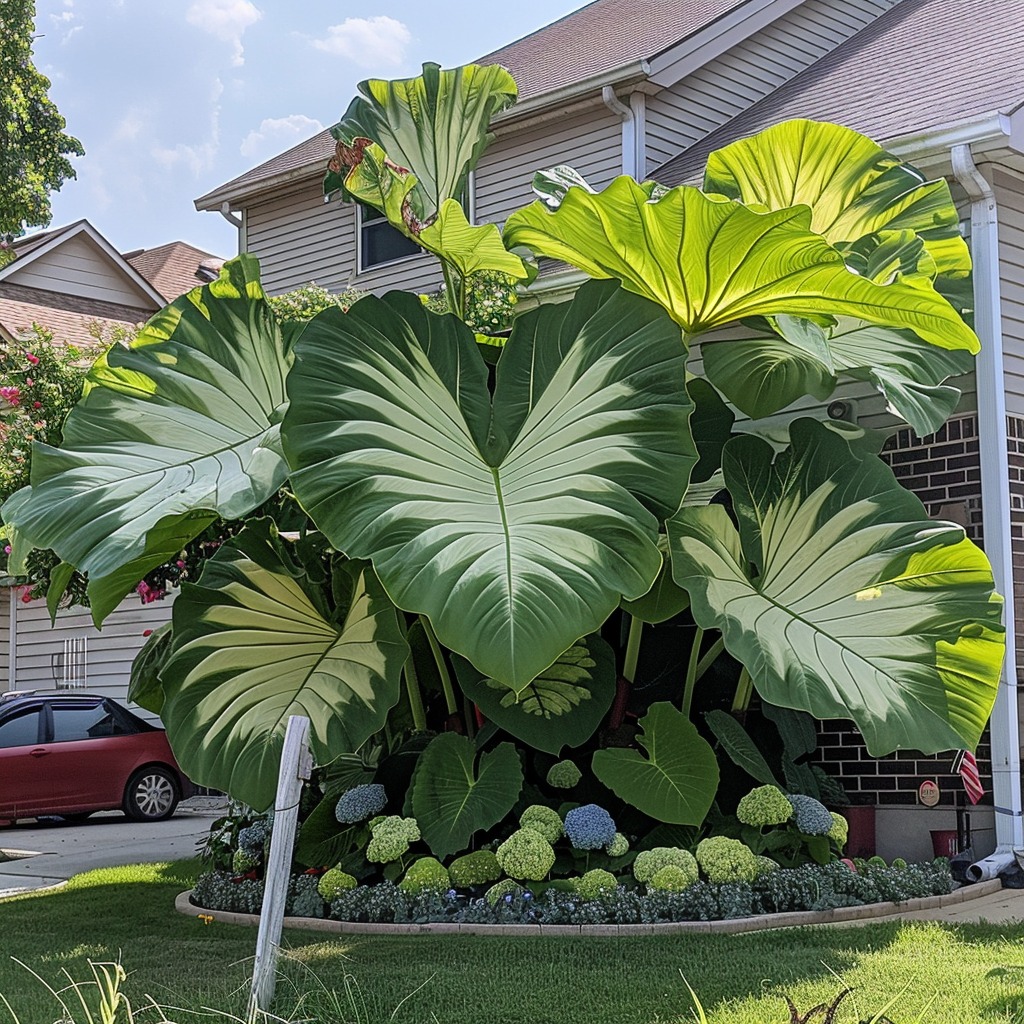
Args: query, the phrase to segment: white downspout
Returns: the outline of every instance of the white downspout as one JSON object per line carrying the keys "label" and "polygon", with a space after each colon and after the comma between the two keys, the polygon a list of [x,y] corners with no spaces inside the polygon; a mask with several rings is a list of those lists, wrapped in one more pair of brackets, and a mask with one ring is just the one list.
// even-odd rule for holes
{"label": "white downspout", "polygon": [[18,609],[17,588],[9,587],[8,594],[10,603],[9,612],[9,673],[8,690],[16,690],[17,656],[17,613]]}
{"label": "white downspout", "polygon": [[984,549],[993,569],[996,588],[1005,597],[1006,656],[991,720],[991,742],[997,852],[1005,853],[1024,846],[1024,819],[1022,813],[1016,660],[1007,424],[1001,324],[1001,296],[997,205],[994,190],[976,166],[968,143],[951,146],[952,172],[971,200],[971,249],[974,268],[975,328],[982,345],[976,364],[978,423],[980,450]]}
{"label": "white downspout", "polygon": [[604,86],[602,90],[602,100],[611,112],[618,116],[622,122],[621,133],[622,173],[643,180],[643,170],[638,167],[639,159],[639,150],[636,126],[636,119],[630,106],[622,102],[617,96],[612,86]]}

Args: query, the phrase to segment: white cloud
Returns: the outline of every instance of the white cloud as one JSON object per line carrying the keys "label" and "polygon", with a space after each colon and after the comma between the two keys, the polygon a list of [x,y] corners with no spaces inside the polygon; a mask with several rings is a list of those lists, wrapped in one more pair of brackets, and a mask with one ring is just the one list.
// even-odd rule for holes
{"label": "white cloud", "polygon": [[264,119],[258,129],[250,131],[240,145],[240,155],[253,159],[263,159],[285,150],[322,130],[324,126],[317,120],[302,114],[292,114],[285,117]]}
{"label": "white cloud", "polygon": [[333,55],[343,57],[362,67],[374,68],[399,66],[404,62],[406,48],[412,39],[409,29],[401,22],[387,16],[377,16],[368,18],[348,18],[340,24],[328,27],[327,38],[313,40],[314,47]]}
{"label": "white cloud", "polygon": [[195,0],[187,10],[186,17],[188,23],[207,32],[215,37],[232,44],[232,66],[241,66],[244,62],[242,36],[246,29],[261,19],[263,13],[249,0]]}
{"label": "white cloud", "polygon": [[[214,166],[219,151],[220,139],[220,98],[223,92],[223,85],[220,79],[214,79],[209,104],[209,131],[206,139],[194,144],[178,143],[172,147],[167,147],[156,144],[151,147],[150,154],[153,160],[168,170],[183,165],[196,179]],[[130,130],[132,126],[130,122],[125,127]]]}
{"label": "white cloud", "polygon": [[74,5],[74,0],[64,0],[65,9],[57,13],[50,13],[49,19],[59,33],[61,46],[65,44],[85,26],[76,23],[76,14],[72,9]]}

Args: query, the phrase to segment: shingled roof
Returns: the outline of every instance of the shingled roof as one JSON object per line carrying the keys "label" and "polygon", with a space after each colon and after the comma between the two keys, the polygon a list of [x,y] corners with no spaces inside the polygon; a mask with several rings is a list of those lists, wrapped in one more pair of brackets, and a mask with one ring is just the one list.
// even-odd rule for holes
{"label": "shingled roof", "polygon": [[[520,101],[543,95],[646,60],[700,32],[750,0],[598,0],[533,33],[475,60],[482,64],[499,63],[508,69],[517,81]],[[278,183],[305,174],[312,165],[325,164],[334,151],[334,141],[328,129],[249,170],[196,200],[197,209],[213,209],[225,197],[267,182]]]}
{"label": "shingled roof", "polygon": [[124,258],[169,302],[202,283],[197,274],[201,263],[218,270],[222,260],[185,242],[176,241],[157,247],[125,253]]}
{"label": "shingled roof", "polygon": [[651,177],[669,186],[699,179],[709,153],[729,143],[786,119],[805,118],[842,123],[881,141],[916,134],[997,113],[1010,113],[1024,101],[1024,18],[1020,4],[999,0],[904,0],[898,5],[767,97],[655,171]]}

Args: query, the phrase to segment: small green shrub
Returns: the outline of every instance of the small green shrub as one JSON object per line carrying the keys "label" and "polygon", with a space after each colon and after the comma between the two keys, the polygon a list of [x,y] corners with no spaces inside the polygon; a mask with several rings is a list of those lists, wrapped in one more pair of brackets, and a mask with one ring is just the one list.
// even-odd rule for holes
{"label": "small green shrub", "polygon": [[489,850],[479,850],[457,858],[447,867],[452,885],[458,888],[466,888],[495,881],[502,875],[502,869],[495,854]]}
{"label": "small green shrub", "polygon": [[582,877],[575,880],[574,888],[576,893],[583,899],[588,900],[595,899],[615,890],[618,885],[618,881],[612,873],[606,870],[598,868],[587,871]]}
{"label": "small green shrub", "polygon": [[644,883],[650,882],[658,871],[667,866],[675,866],[685,873],[693,883],[699,876],[697,863],[692,854],[685,850],[666,847],[657,847],[638,854],[633,865],[633,875],[637,882]]}
{"label": "small green shrub", "polygon": [[428,891],[443,892],[449,890],[451,883],[448,870],[434,857],[423,857],[414,862],[399,885],[399,889],[408,894],[416,894]]}
{"label": "small green shrub", "polygon": [[321,876],[318,883],[318,890],[321,896],[327,903],[331,903],[340,893],[352,890],[357,887],[358,883],[356,878],[336,867],[330,869]]}
{"label": "small green shrub", "polygon": [[722,836],[714,836],[703,840],[697,845],[696,858],[698,865],[710,882],[730,882],[753,881],[759,875],[759,867],[755,855],[749,848],[739,841]]}

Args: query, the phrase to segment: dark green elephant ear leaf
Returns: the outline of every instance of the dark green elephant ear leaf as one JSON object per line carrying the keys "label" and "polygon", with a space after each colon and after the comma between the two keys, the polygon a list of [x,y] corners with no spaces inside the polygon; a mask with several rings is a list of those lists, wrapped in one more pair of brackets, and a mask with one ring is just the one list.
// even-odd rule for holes
{"label": "dark green elephant ear leaf", "polygon": [[494,826],[506,816],[515,804],[523,784],[522,768],[514,746],[510,743],[501,743],[491,751],[479,755],[475,744],[467,738],[453,733],[446,733],[435,738],[421,754],[412,783],[411,806],[424,840],[436,857],[441,858],[466,849],[474,833]]}
{"label": "dark green elephant ear leaf", "polygon": [[300,714],[311,719],[310,747],[316,762],[326,764],[343,752],[353,751],[383,726],[389,710],[398,702],[402,667],[409,653],[396,612],[368,564],[336,562],[331,583],[313,582],[268,520],[256,520],[208,561],[197,585],[185,585],[174,606],[172,655],[160,674],[165,696],[162,714],[173,750],[184,770],[195,782],[222,790],[260,810],[273,800],[288,716]]}
{"label": "dark green elephant ear leaf", "polygon": [[751,736],[738,720],[724,711],[717,709],[707,713],[705,719],[709,727],[733,763],[763,785],[778,785],[777,779]]}
{"label": "dark green elephant ear leaf", "polygon": [[456,664],[459,682],[466,696],[475,703],[486,717],[508,733],[535,748],[557,755],[565,746],[578,747],[591,738],[610,708],[616,692],[615,652],[600,637],[591,635],[581,639],[518,693],[492,679],[485,679],[466,659],[457,659]]}
{"label": "dark green elephant ear leaf", "polygon": [[714,752],[687,717],[667,702],[651,704],[646,716],[639,723],[642,731],[636,741],[646,752],[646,756],[631,748],[612,748],[595,751],[591,767],[598,779],[625,801],[656,820],[672,824],[699,825],[708,813],[718,787],[719,771]]}
{"label": "dark green elephant ear leaf", "polygon": [[853,718],[874,757],[904,748],[933,752],[976,745],[994,703],[1005,645],[1001,623],[1002,601],[994,592],[991,569],[984,555],[954,524],[931,521],[917,498],[898,484],[889,468],[876,456],[858,448],[815,420],[799,419],[791,426],[791,446],[777,455],[767,442],[747,436],[728,442],[724,460],[725,478],[740,529],[721,506],[681,509],[668,524],[675,580],[690,592],[694,617],[701,626],[720,628],[728,651],[747,667],[761,696],[772,704],[806,711],[820,719]]}
{"label": "dark green elephant ear leaf", "polygon": [[569,303],[544,305],[519,317],[497,363],[493,401],[488,386],[488,370],[472,334],[456,317],[430,314],[413,295],[362,299],[346,314],[327,311],[310,324],[296,348],[296,364],[287,384],[295,398],[282,427],[296,495],[336,548],[353,558],[369,558],[390,596],[402,609],[427,615],[441,643],[470,660],[483,675],[519,692],[579,639],[597,630],[622,599],[636,599],[650,590],[664,562],[657,545],[659,522],[678,508],[696,455],[688,423],[692,404],[683,387],[686,354],[677,327],[660,308],[607,282],[591,282]]}
{"label": "dark green elephant ear leaf", "polygon": [[132,663],[128,693],[128,699],[133,702],[157,715],[161,714],[164,698],[163,688],[159,678],[159,674],[170,655],[173,639],[171,623],[165,623],[150,635]]}
{"label": "dark green elephant ear leaf", "polygon": [[288,475],[279,448],[279,424],[286,399],[284,382],[290,363],[279,328],[260,285],[257,261],[244,255],[226,264],[219,280],[184,295],[154,317],[127,348],[114,344],[89,372],[84,396],[65,422],[62,449],[36,444],[32,456],[32,486],[17,493],[4,507],[4,518],[37,547],[53,551],[88,577],[94,617],[98,623],[147,572],[181,549],[216,518],[238,519],[253,511],[276,492]]}

